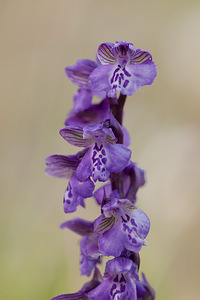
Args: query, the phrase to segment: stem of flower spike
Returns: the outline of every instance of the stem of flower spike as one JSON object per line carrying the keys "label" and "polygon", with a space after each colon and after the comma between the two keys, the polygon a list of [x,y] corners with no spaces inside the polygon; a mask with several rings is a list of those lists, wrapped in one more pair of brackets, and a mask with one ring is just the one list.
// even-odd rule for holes
{"label": "stem of flower spike", "polygon": [[[113,103],[112,99],[110,99],[110,107],[115,118],[119,123],[121,126],[122,124],[123,114],[123,110],[126,99],[126,95],[122,95],[120,92],[120,95],[118,99],[118,102]],[[119,173],[111,173],[110,177],[112,188],[112,190],[118,190],[120,197],[120,198],[124,198],[123,185],[123,171]],[[117,139],[117,143],[122,144],[123,144],[123,132],[121,128],[120,129],[118,128],[112,127],[114,133]]]}

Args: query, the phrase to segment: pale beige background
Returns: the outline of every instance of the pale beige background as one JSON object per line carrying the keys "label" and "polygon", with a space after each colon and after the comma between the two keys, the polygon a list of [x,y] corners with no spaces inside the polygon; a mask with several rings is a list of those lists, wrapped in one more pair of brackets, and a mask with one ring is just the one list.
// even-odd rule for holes
{"label": "pale beige background", "polygon": [[141,270],[145,272],[157,292],[157,300],[198,300],[200,296],[199,288],[200,268],[199,216],[200,210],[200,161],[199,157],[200,139],[199,133],[200,121],[200,33],[200,5],[198,1],[186,0],[151,1],[143,0],[124,1],[66,0],[5,0],[0,0],[0,50],[1,136],[1,189],[0,230],[1,234],[0,261],[0,299],[9,300],[47,300],[60,293],[77,291],[88,278],[80,278],[78,263],[79,258],[78,237],[71,232],[59,230],[59,223],[78,215],[93,220],[99,213],[92,198],[86,201],[87,211],[80,208],[75,215],[64,215],[62,208],[62,198],[67,182],[44,175],[44,158],[51,154],[72,154],[77,150],[65,142],[58,133],[72,104],[72,97],[76,87],[65,78],[64,67],[73,63],[80,58],[94,58],[99,43],[120,40],[124,40],[134,43],[136,47],[151,51],[158,68],[158,76],[152,87],[144,87],[126,101],[125,123],[131,132],[133,154],[132,159],[147,171],[147,184],[139,193],[138,204],[151,218],[151,231],[148,238],[149,245],[141,251],[142,261]]}

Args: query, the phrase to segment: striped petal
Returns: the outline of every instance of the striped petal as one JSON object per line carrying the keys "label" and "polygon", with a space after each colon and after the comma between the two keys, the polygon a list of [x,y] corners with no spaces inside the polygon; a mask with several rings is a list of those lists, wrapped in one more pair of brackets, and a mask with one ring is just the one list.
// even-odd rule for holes
{"label": "striped petal", "polygon": [[88,89],[88,78],[90,74],[97,66],[96,62],[93,61],[88,59],[81,59],[83,60],[78,60],[75,65],[69,66],[65,68],[65,72],[68,78],[75,84],[82,88]]}
{"label": "striped petal", "polygon": [[[100,233],[104,233],[106,231],[110,229],[115,225],[116,221],[115,217],[112,215],[111,217],[107,218],[104,216],[103,217],[101,220],[100,224],[98,218],[95,222],[94,228],[96,232]],[[97,225],[98,223],[98,227]]]}
{"label": "striped petal", "polygon": [[60,134],[66,141],[75,146],[82,147],[87,147],[91,145],[92,140],[89,138],[83,138],[83,130],[81,127],[73,126],[68,126],[60,130]]}
{"label": "striped petal", "polygon": [[152,56],[151,55],[148,51],[144,51],[140,49],[137,49],[134,55],[134,56],[131,57],[131,59],[130,63],[133,64],[141,64],[152,60]]}
{"label": "striped petal", "polygon": [[47,169],[46,167],[45,172],[49,175],[62,178],[69,178],[72,174],[77,168],[80,162],[80,158],[79,160],[76,155],[72,156],[54,155],[50,155],[52,156],[47,157],[45,161],[46,161]]}
{"label": "striped petal", "polygon": [[113,43],[102,43],[99,47],[97,51],[97,57],[101,64],[103,65],[107,65],[114,64],[116,63],[116,59],[115,55],[114,55],[112,50],[114,45]]}
{"label": "striped petal", "polygon": [[93,233],[93,222],[82,220],[84,219],[77,218],[73,218],[75,219],[69,220],[61,224],[60,227],[62,229],[66,228],[71,230],[76,233],[82,236],[86,236],[92,233]]}

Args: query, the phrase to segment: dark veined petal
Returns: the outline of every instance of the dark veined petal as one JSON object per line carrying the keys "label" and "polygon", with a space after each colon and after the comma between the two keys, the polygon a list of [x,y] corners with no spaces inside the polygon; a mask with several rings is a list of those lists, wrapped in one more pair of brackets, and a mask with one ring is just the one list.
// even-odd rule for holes
{"label": "dark veined petal", "polygon": [[133,64],[141,64],[152,60],[152,56],[151,55],[148,51],[144,51],[140,49],[137,49],[134,55],[131,59],[130,63]]}
{"label": "dark veined petal", "polygon": [[95,232],[102,233],[110,229],[115,225],[116,221],[115,217],[113,216],[109,217],[110,218],[103,217],[101,221],[98,225],[99,226],[95,226],[95,228],[94,226]]}
{"label": "dark veined petal", "polygon": [[79,160],[76,155],[70,156],[56,155],[52,155],[48,157],[45,160],[47,167],[45,170],[45,172],[49,175],[62,178],[69,178],[72,174],[77,168],[80,162],[80,158]]}
{"label": "dark veined petal", "polygon": [[112,50],[114,45],[113,43],[102,43],[99,47],[97,51],[97,57],[101,64],[103,65],[107,65],[114,64],[116,63],[116,59],[115,55],[114,55]]}
{"label": "dark veined petal", "polygon": [[83,129],[80,127],[72,126],[68,126],[60,130],[60,134],[66,141],[75,146],[82,147],[87,147],[91,145],[92,140],[88,138],[84,139],[83,136]]}
{"label": "dark veined petal", "polygon": [[65,68],[65,72],[68,78],[75,84],[82,88],[88,89],[88,78],[90,74],[97,66],[96,62],[93,61],[88,59],[81,59],[83,60],[78,60],[75,65],[69,66]]}
{"label": "dark veined petal", "polygon": [[93,222],[83,220],[83,219],[78,218],[74,218],[74,219],[67,221],[61,224],[60,227],[62,229],[66,228],[69,229],[82,236],[86,236],[92,233],[93,233]]}

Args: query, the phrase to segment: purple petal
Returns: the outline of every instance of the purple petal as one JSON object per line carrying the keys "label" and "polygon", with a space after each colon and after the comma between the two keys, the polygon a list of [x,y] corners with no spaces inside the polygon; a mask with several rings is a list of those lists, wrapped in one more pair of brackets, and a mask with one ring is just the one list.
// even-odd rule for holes
{"label": "purple petal", "polygon": [[102,255],[107,256],[116,256],[114,257],[120,256],[121,252],[123,251],[125,247],[124,244],[126,240],[126,237],[123,235],[121,233],[120,223],[116,223],[112,228],[105,232],[101,235],[98,241],[99,250]]}
{"label": "purple petal", "polygon": [[105,280],[99,285],[94,289],[93,289],[88,293],[89,297],[89,299],[94,300],[115,300],[113,299],[112,299],[110,293],[109,295],[110,285],[110,281],[111,280],[107,279]]}
{"label": "purple petal", "polygon": [[137,49],[135,52],[135,53],[131,60],[131,64],[141,64],[152,60],[152,56],[151,55],[148,51],[144,51],[140,49]]}
{"label": "purple petal", "polygon": [[80,181],[84,181],[88,179],[88,177],[90,177],[92,173],[91,155],[91,153],[92,149],[90,148],[86,153],[81,161],[81,162],[78,167],[76,171],[76,176]]}
{"label": "purple petal", "polygon": [[92,72],[89,77],[89,81],[88,85],[92,92],[99,97],[104,98],[106,97],[109,87],[108,83],[108,79],[109,79],[112,73],[113,68],[116,68],[112,65],[101,65]]}
{"label": "purple petal", "polygon": [[65,213],[68,213],[76,211],[77,206],[80,205],[84,207],[84,199],[92,196],[92,193],[95,187],[94,183],[89,178],[84,181],[83,182],[78,180],[75,174],[74,173],[71,177],[64,195],[63,201],[64,209]]}
{"label": "purple petal", "polygon": [[92,105],[87,109],[78,113],[76,113],[73,111],[70,112],[69,118],[66,119],[65,124],[66,125],[73,125],[83,127],[90,124],[97,124],[103,121],[106,117],[109,110],[109,100],[106,98],[98,104],[94,104]]}
{"label": "purple petal", "polygon": [[65,68],[65,72],[68,78],[75,84],[82,88],[88,89],[88,78],[90,74],[97,66],[97,64],[93,61],[88,59],[84,59],[82,60],[78,60],[75,65],[69,66]]}
{"label": "purple petal", "polygon": [[108,184],[106,184],[102,186],[94,192],[94,198],[96,199],[97,203],[101,205],[102,203],[102,201],[105,194],[106,199],[107,198],[108,198],[112,190],[111,185],[109,182]]}
{"label": "purple petal", "polygon": [[147,297],[148,300],[155,300],[155,298],[156,294],[155,291],[151,286],[147,280],[145,275],[146,274],[142,273],[142,283],[146,290],[145,297]]}
{"label": "purple petal", "polygon": [[63,200],[63,204],[64,212],[67,213],[71,213],[76,211],[77,207],[77,206],[81,205],[84,206],[84,198],[80,196],[74,192],[70,180],[67,187],[67,188],[64,194]]}
{"label": "purple petal", "polygon": [[92,197],[95,186],[91,179],[89,177],[87,180],[83,181],[79,181],[76,177],[77,176],[73,175],[70,180],[71,184],[73,188],[73,191],[80,196],[84,198]]}
{"label": "purple petal", "polygon": [[66,141],[75,146],[82,147],[86,147],[90,146],[91,142],[91,139],[84,139],[83,136],[83,130],[81,127],[73,126],[68,126],[60,130],[60,134]]}
{"label": "purple petal", "polygon": [[136,195],[139,188],[145,184],[145,171],[137,167],[137,165],[131,162],[130,162],[129,166],[126,168],[124,174],[126,186],[126,190],[125,195],[126,193],[126,198],[130,200],[134,203],[136,200]]}
{"label": "purple petal", "polygon": [[109,163],[108,169],[110,172],[117,173],[122,171],[129,163],[131,155],[131,150],[125,147],[124,145],[120,144],[110,145],[112,144],[106,144],[107,155],[108,159],[108,165]]}
{"label": "purple petal", "polygon": [[126,273],[129,277],[133,279],[138,278],[138,268],[136,264],[131,260],[128,258],[122,257],[118,257],[111,260],[106,263],[105,274],[106,277],[110,277],[114,276],[119,273]]}
{"label": "purple petal", "polygon": [[92,280],[89,282],[85,284],[84,285],[81,290],[81,292],[87,293],[91,290],[97,287],[103,280],[102,276],[100,272],[96,266],[95,269]]}
{"label": "purple petal", "polygon": [[150,221],[147,215],[140,209],[135,209],[132,216],[134,219],[134,223],[136,224],[137,232],[138,236],[142,239],[145,239],[147,236],[149,232],[150,228]]}
{"label": "purple petal", "polygon": [[121,93],[125,95],[131,95],[138,90],[140,86],[151,85],[153,82],[157,74],[156,68],[156,64],[155,66],[154,62],[150,61],[151,62],[140,64],[135,64],[127,66],[127,70],[131,75],[129,79],[127,84],[123,84],[121,89]]}
{"label": "purple petal", "polygon": [[51,299],[52,300],[88,300],[90,299],[87,294],[89,292],[97,287],[103,280],[103,279],[98,269],[99,268],[95,268],[95,271],[92,280],[84,284],[80,291],[79,291],[76,293],[71,294],[67,294],[59,295]]}
{"label": "purple petal", "polygon": [[130,135],[127,129],[123,126],[122,125],[123,135],[123,144],[127,147],[129,147],[131,143],[131,140]]}
{"label": "purple petal", "polygon": [[90,258],[85,255],[82,253],[81,252],[80,261],[80,265],[81,275],[83,275],[90,276],[92,271],[95,267],[98,262],[99,264],[99,260]]}
{"label": "purple petal", "polygon": [[66,228],[69,229],[82,236],[87,236],[89,234],[93,233],[93,222],[86,221],[82,219],[76,218],[65,222],[60,225],[61,230],[62,229]]}
{"label": "purple petal", "polygon": [[85,255],[90,257],[94,259],[98,259],[100,255],[100,253],[98,247],[98,242],[99,234],[93,232],[88,235],[89,236],[84,237],[81,241],[81,249],[82,251]]}
{"label": "purple petal", "polygon": [[80,244],[81,250],[81,257],[80,264],[81,274],[84,275],[90,276],[91,273],[97,263],[101,263],[99,250],[98,247],[98,235],[95,233],[94,233],[87,236],[82,239]]}
{"label": "purple petal", "polygon": [[69,178],[72,174],[77,168],[80,162],[80,159],[77,158],[77,155],[70,156],[56,155],[52,155],[48,157],[45,159],[47,167],[45,171],[48,175],[49,175],[62,178]]}
{"label": "purple petal", "polygon": [[92,92],[88,89],[84,89],[80,88],[82,89],[78,89],[74,96],[74,104],[73,111],[74,113],[78,113],[87,109],[90,107],[92,100]]}
{"label": "purple petal", "polygon": [[114,55],[112,50],[114,45],[113,43],[102,43],[98,48],[97,53],[97,57],[101,64],[103,65],[107,65],[114,64],[116,63],[116,59],[115,55]]}

